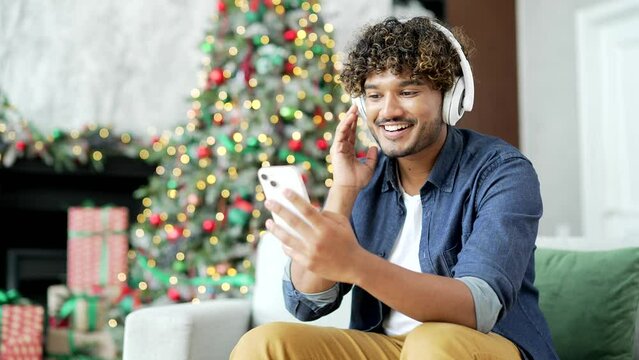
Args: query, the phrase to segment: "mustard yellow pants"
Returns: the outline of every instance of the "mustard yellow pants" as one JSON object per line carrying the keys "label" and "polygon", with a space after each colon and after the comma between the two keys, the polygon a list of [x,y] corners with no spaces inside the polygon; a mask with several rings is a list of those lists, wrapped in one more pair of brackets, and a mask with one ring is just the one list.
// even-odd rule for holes
{"label": "mustard yellow pants", "polygon": [[256,327],[245,334],[236,345],[229,359],[236,360],[280,359],[285,360],[343,360],[360,359],[373,360],[398,359],[407,360],[411,359],[456,360],[470,359],[477,360],[517,360],[521,359],[518,349],[511,341],[495,333],[486,334],[463,326],[446,323],[425,323],[403,336],[391,336],[355,330],[349,330],[303,324],[277,322]]}

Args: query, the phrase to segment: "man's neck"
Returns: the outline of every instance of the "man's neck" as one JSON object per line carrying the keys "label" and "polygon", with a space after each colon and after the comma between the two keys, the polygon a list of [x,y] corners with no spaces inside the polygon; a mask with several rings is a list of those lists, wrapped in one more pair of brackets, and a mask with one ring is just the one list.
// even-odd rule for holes
{"label": "man's neck", "polygon": [[428,179],[438,156],[445,142],[447,134],[447,130],[442,132],[436,143],[429,146],[418,153],[408,156],[398,158],[399,180],[404,191],[410,195],[415,195],[419,194],[421,189]]}

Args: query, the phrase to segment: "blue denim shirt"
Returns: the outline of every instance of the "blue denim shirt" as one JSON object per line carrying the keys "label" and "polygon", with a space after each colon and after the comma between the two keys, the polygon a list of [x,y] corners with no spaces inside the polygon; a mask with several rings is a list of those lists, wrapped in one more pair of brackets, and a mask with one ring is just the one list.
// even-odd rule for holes
{"label": "blue denim shirt", "polygon": [[[534,252],[539,220],[542,214],[542,203],[537,175],[530,161],[514,147],[499,139],[463,129],[448,127],[448,136],[428,179],[420,191],[423,209],[422,232],[420,240],[419,258],[422,272],[457,278],[469,276],[483,279],[493,288],[503,306],[492,331],[510,339],[532,359],[557,359],[547,324],[538,305],[538,292],[535,286]],[[381,154],[370,183],[358,195],[351,216],[352,225],[360,245],[381,257],[388,258],[406,216],[396,170],[397,162]],[[334,303],[319,307],[295,289],[290,282],[283,281],[287,309],[299,319],[311,321],[327,314],[339,307],[343,295],[353,289],[350,328],[382,333],[382,319],[390,312],[387,306],[360,287],[340,283],[339,295]]]}

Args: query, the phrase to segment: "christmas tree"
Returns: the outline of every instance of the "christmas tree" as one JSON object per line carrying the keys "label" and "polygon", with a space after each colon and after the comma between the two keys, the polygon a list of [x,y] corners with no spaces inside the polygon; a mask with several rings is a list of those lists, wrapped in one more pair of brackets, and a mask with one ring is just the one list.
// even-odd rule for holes
{"label": "christmas tree", "polygon": [[328,151],[336,123],[348,108],[351,98],[341,90],[337,73],[340,67],[330,24],[325,24],[320,16],[321,4],[315,0],[219,0],[216,14],[201,46],[204,55],[198,87],[191,91],[191,108],[188,112],[188,123],[153,139],[153,145],[139,154],[143,158],[158,165],[147,187],[138,190],[144,209],[132,226],[130,257],[133,263],[129,283],[140,289],[145,301],[167,299],[178,302],[224,297],[239,297],[250,293],[253,282],[253,257],[256,243],[264,231],[264,223],[270,215],[263,206],[264,194],[257,180],[257,169],[263,166],[293,164],[302,170],[309,194],[316,205],[321,205],[331,183],[330,159]]}

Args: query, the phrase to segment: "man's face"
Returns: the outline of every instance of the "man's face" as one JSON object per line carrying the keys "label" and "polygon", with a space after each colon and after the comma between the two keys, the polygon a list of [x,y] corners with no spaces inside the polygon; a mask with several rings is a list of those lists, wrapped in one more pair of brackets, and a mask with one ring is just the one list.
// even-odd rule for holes
{"label": "man's face", "polygon": [[[445,135],[446,128],[442,120],[441,110],[442,106],[442,95],[440,91],[433,90],[427,81],[419,82],[411,80],[409,76],[394,75],[389,70],[380,74],[371,74],[367,79],[364,85],[365,93],[365,101],[368,127],[380,146],[382,151],[389,157],[405,157],[426,152]],[[439,151],[438,148],[431,151]]]}

